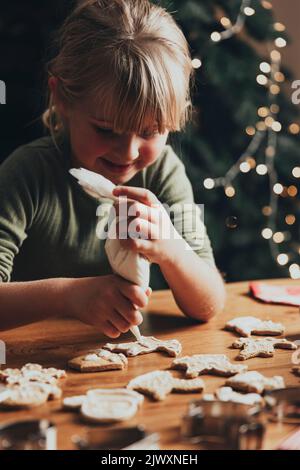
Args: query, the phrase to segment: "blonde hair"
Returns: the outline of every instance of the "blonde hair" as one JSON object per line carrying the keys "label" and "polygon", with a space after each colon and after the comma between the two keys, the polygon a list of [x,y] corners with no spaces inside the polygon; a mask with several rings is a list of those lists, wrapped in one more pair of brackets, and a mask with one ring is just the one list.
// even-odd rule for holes
{"label": "blonde hair", "polygon": [[[58,35],[58,55],[48,63],[48,74],[58,78],[58,97],[70,106],[82,99],[92,97],[103,113],[114,111],[113,130],[121,133],[131,131],[142,133],[145,121],[155,122],[161,134],[166,130],[179,131],[185,126],[191,116],[190,86],[193,70],[188,44],[182,32],[171,15],[164,9],[145,0],[85,0],[80,2],[63,24]],[[44,123],[53,137],[66,127],[55,106],[53,94],[50,93],[47,111],[43,115]]]}

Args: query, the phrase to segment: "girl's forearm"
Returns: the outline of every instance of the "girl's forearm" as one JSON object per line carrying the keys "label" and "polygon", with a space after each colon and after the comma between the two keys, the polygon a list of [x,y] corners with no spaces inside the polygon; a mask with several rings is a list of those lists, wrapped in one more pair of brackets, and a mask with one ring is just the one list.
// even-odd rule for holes
{"label": "girl's forearm", "polygon": [[198,320],[207,321],[224,308],[225,300],[226,296],[224,283],[218,271],[205,263],[194,251],[186,249],[186,243],[184,239],[181,244],[179,243],[177,251],[173,258],[164,260],[160,265],[161,270],[173,293],[175,301],[180,309],[187,315]]}
{"label": "girl's forearm", "polygon": [[45,319],[51,317],[70,313],[66,311],[66,291],[72,279],[56,278],[58,279],[49,279],[36,281],[24,282],[0,283],[0,330],[8,329]]}

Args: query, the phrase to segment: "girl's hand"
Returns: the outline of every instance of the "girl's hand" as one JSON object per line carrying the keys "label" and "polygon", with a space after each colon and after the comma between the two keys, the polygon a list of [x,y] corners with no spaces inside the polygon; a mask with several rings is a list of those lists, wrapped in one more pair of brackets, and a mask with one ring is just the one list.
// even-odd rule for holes
{"label": "girl's hand", "polygon": [[152,291],[150,287],[145,293],[142,288],[125,280],[114,274],[112,275],[88,278],[73,279],[66,295],[68,305],[66,305],[71,315],[86,323],[94,326],[105,334],[111,338],[118,338],[120,334],[128,332],[132,326],[141,324],[143,320],[142,316],[138,309],[145,308],[148,303],[149,297]]}
{"label": "girl's hand", "polygon": [[[112,193],[116,196],[127,196],[124,198],[120,197],[118,202],[115,203],[116,215],[120,216],[121,220],[117,225],[117,234],[123,247],[141,254],[148,258],[150,262],[160,264],[175,257],[178,250],[178,239],[182,239],[176,230],[166,210],[157,198],[151,191],[141,188],[122,186],[117,186]],[[123,216],[127,216],[128,218],[124,224]],[[132,233],[139,238],[131,238]]]}

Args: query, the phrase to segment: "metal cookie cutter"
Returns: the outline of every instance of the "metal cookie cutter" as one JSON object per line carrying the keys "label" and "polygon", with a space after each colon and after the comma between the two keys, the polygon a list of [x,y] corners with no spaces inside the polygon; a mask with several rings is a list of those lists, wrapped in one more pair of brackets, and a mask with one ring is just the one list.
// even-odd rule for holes
{"label": "metal cookie cutter", "polygon": [[56,450],[57,447],[56,442],[56,427],[50,422],[46,420],[27,420],[25,421],[19,421],[6,424],[0,426],[0,450]]}
{"label": "metal cookie cutter", "polygon": [[282,389],[271,391],[265,393],[265,397],[266,409],[268,413],[268,417],[270,421],[294,424],[300,424],[300,387],[289,387],[291,388]]}
{"label": "metal cookie cutter", "polygon": [[181,433],[183,439],[188,440],[193,443],[213,445],[219,448],[241,450],[256,450],[261,448],[265,429],[264,425],[258,420],[261,410],[260,404],[251,406],[229,402],[196,400],[190,403],[187,414],[183,418]]}
{"label": "metal cookie cutter", "polygon": [[130,427],[117,429],[105,430],[98,429],[92,430],[87,430],[84,436],[85,437],[73,436],[72,441],[80,450],[159,450],[159,435],[155,433],[147,433],[141,425],[136,427]]}

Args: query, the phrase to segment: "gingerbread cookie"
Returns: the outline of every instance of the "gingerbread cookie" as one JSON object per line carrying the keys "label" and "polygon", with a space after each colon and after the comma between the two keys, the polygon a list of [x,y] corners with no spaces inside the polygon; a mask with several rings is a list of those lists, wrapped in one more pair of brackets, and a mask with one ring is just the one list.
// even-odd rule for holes
{"label": "gingerbread cookie", "polygon": [[221,387],[214,394],[210,395],[203,395],[203,399],[208,401],[212,401],[216,399],[220,401],[228,401],[248,405],[263,404],[263,399],[260,394],[255,393],[251,393],[243,394],[235,391],[230,387]]}
{"label": "gingerbread cookie", "polygon": [[181,344],[176,340],[160,340],[154,337],[146,337],[142,336],[140,341],[125,343],[117,344],[107,343],[104,348],[114,352],[120,353],[124,353],[128,357],[133,357],[139,355],[146,354],[154,352],[165,352],[170,356],[175,357],[179,355],[182,349]]}
{"label": "gingerbread cookie", "polygon": [[251,334],[256,335],[270,335],[274,336],[283,334],[285,329],[283,325],[279,323],[275,323],[269,320],[268,321],[264,321],[252,316],[245,316],[243,317],[238,317],[231,320],[226,323],[225,328],[230,331],[234,331],[238,333],[244,337],[249,337]]}
{"label": "gingerbread cookie", "polygon": [[236,359],[241,360],[246,360],[255,357],[272,357],[274,354],[276,348],[293,350],[297,349],[297,345],[292,342],[285,339],[276,339],[268,337],[263,339],[245,338],[241,338],[235,341],[231,346],[236,349],[242,349]]}
{"label": "gingerbread cookie", "polygon": [[100,349],[89,352],[88,354],[71,359],[68,363],[69,367],[80,371],[81,372],[98,372],[112,370],[122,370],[126,367],[128,362],[126,357],[122,354],[116,354],[104,349]]}
{"label": "gingerbread cookie", "polygon": [[28,408],[35,407],[41,405],[45,403],[49,400],[60,398],[62,393],[60,388],[55,385],[48,384],[35,382],[28,382],[21,384],[9,385],[5,387],[5,392],[4,390],[2,394],[0,391],[0,406],[6,408]]}
{"label": "gingerbread cookie", "polygon": [[266,390],[275,390],[280,389],[285,387],[284,379],[280,376],[266,377],[258,372],[256,371],[249,371],[235,376],[231,378],[226,381],[226,385],[230,386],[235,390],[249,393],[252,392],[256,393],[261,394]]}
{"label": "gingerbread cookie", "polygon": [[175,378],[169,371],[155,371],[139,376],[130,381],[127,387],[132,390],[136,390],[140,392],[151,396],[154,400],[159,401],[163,400],[172,392],[191,392],[202,391],[204,388],[204,382],[200,379],[187,380]]}
{"label": "gingerbread cookie", "polygon": [[197,354],[199,355],[187,356],[180,358],[174,360],[172,364],[172,368],[177,369],[184,369],[187,378],[193,378],[203,374],[211,374],[223,376],[228,377],[232,375],[240,373],[247,370],[247,366],[235,365],[230,362],[226,355],[220,354]]}
{"label": "gingerbread cookie", "polygon": [[43,368],[41,365],[28,363],[20,369],[15,369],[7,368],[0,372],[0,382],[10,385],[17,384],[21,384],[27,382],[35,382],[46,383],[55,385],[59,380],[66,377],[66,371],[54,368]]}
{"label": "gingerbread cookie", "polygon": [[1,407],[12,408],[28,408],[41,405],[49,400],[61,398],[62,393],[61,389],[58,385],[59,380],[67,376],[65,371],[53,368],[44,368],[38,364],[32,364],[28,363],[20,369],[12,369],[8,368],[0,372],[0,381],[4,384],[1,388],[0,397],[0,401]]}

